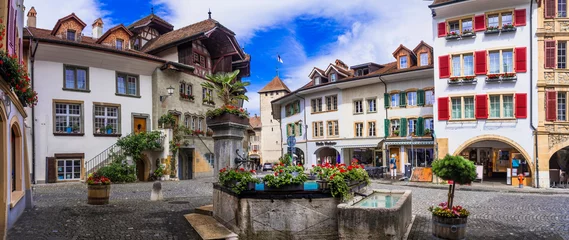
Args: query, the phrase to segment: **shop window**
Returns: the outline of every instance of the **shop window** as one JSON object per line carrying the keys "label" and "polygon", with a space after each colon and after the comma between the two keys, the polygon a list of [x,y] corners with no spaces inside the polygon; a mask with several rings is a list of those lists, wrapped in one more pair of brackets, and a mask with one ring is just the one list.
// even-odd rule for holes
{"label": "shop window", "polygon": [[79,159],[58,159],[57,162],[57,177],[59,181],[70,180],[80,180],[81,176],[81,160]]}
{"label": "shop window", "polygon": [[408,148],[407,151],[407,157],[408,162],[412,164],[412,166],[421,167],[430,167],[434,159],[434,149],[432,148]]}

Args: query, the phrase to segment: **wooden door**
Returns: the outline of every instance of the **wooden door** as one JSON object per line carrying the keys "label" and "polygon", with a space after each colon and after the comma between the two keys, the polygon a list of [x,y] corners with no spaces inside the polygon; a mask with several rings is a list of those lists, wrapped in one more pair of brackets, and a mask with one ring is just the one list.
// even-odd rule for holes
{"label": "wooden door", "polygon": [[399,148],[390,148],[390,152],[389,159],[390,160],[392,155],[395,154],[396,163],[397,171],[398,172],[402,172],[403,170],[401,168],[401,164],[399,160],[400,158],[400,153]]}
{"label": "wooden door", "polygon": [[146,118],[139,118],[135,117],[134,120],[133,124],[134,126],[134,133],[137,134],[141,132],[146,132]]}

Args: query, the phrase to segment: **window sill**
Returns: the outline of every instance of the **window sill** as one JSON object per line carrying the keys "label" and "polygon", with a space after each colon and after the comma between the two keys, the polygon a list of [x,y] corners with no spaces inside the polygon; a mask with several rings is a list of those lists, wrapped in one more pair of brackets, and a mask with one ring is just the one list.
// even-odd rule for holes
{"label": "window sill", "polygon": [[137,95],[131,95],[125,94],[115,93],[116,96],[126,97],[137,98],[141,98],[141,96]]}
{"label": "window sill", "polygon": [[54,136],[84,136],[84,133],[53,133]]}
{"label": "window sill", "polygon": [[365,113],[361,112],[354,112],[353,115],[362,115]]}
{"label": "window sill", "polygon": [[485,121],[488,122],[517,122],[517,119],[515,118],[489,118]]}
{"label": "window sill", "polygon": [[377,111],[369,111],[367,112],[368,114],[373,113],[377,113]]}
{"label": "window sill", "polygon": [[473,118],[474,119],[449,119],[448,122],[477,122],[477,119]]}
{"label": "window sill", "polygon": [[204,103],[201,104],[208,107],[215,107],[215,105]]}
{"label": "window sill", "polygon": [[13,191],[11,194],[10,208],[14,208],[17,204],[25,195],[24,191]]}
{"label": "window sill", "polygon": [[120,137],[123,135],[121,134],[111,134],[97,133],[92,134],[96,137]]}
{"label": "window sill", "polygon": [[183,98],[179,98],[181,101],[194,102],[194,100],[190,99]]}
{"label": "window sill", "polygon": [[76,89],[66,88],[62,88],[63,91],[67,91],[78,92],[90,93],[92,91],[88,90]]}

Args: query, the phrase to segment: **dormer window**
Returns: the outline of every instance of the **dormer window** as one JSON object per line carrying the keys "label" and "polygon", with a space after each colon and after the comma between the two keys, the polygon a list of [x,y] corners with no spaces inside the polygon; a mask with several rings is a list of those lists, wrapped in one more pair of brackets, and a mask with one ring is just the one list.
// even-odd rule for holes
{"label": "dormer window", "polygon": [[401,69],[406,68],[408,67],[408,63],[407,56],[400,56],[399,61],[399,65]]}
{"label": "dormer window", "polygon": [[429,64],[428,59],[428,53],[421,53],[420,56],[420,66],[425,66]]}
{"label": "dormer window", "polygon": [[356,72],[356,76],[363,76],[369,74],[369,70],[368,68],[364,68],[362,69],[358,69]]}
{"label": "dormer window", "polygon": [[122,50],[123,48],[123,46],[124,40],[120,39],[116,39],[116,43],[115,45],[116,49]]}
{"label": "dormer window", "polygon": [[73,30],[67,30],[67,34],[66,39],[68,40],[75,41],[76,32]]}
{"label": "dormer window", "polygon": [[317,85],[319,85],[321,82],[321,78],[320,77],[316,77],[314,80],[314,84]]}
{"label": "dormer window", "polygon": [[336,82],[337,78],[337,74],[335,73],[331,73],[330,76],[330,81],[332,82]]}

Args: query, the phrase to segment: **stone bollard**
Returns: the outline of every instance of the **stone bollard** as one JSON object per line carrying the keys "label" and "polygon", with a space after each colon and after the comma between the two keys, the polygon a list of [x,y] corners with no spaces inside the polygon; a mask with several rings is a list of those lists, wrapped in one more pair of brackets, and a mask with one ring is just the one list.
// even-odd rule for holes
{"label": "stone bollard", "polygon": [[163,196],[162,191],[161,182],[157,181],[153,184],[151,195],[151,201],[156,201],[163,200]]}

